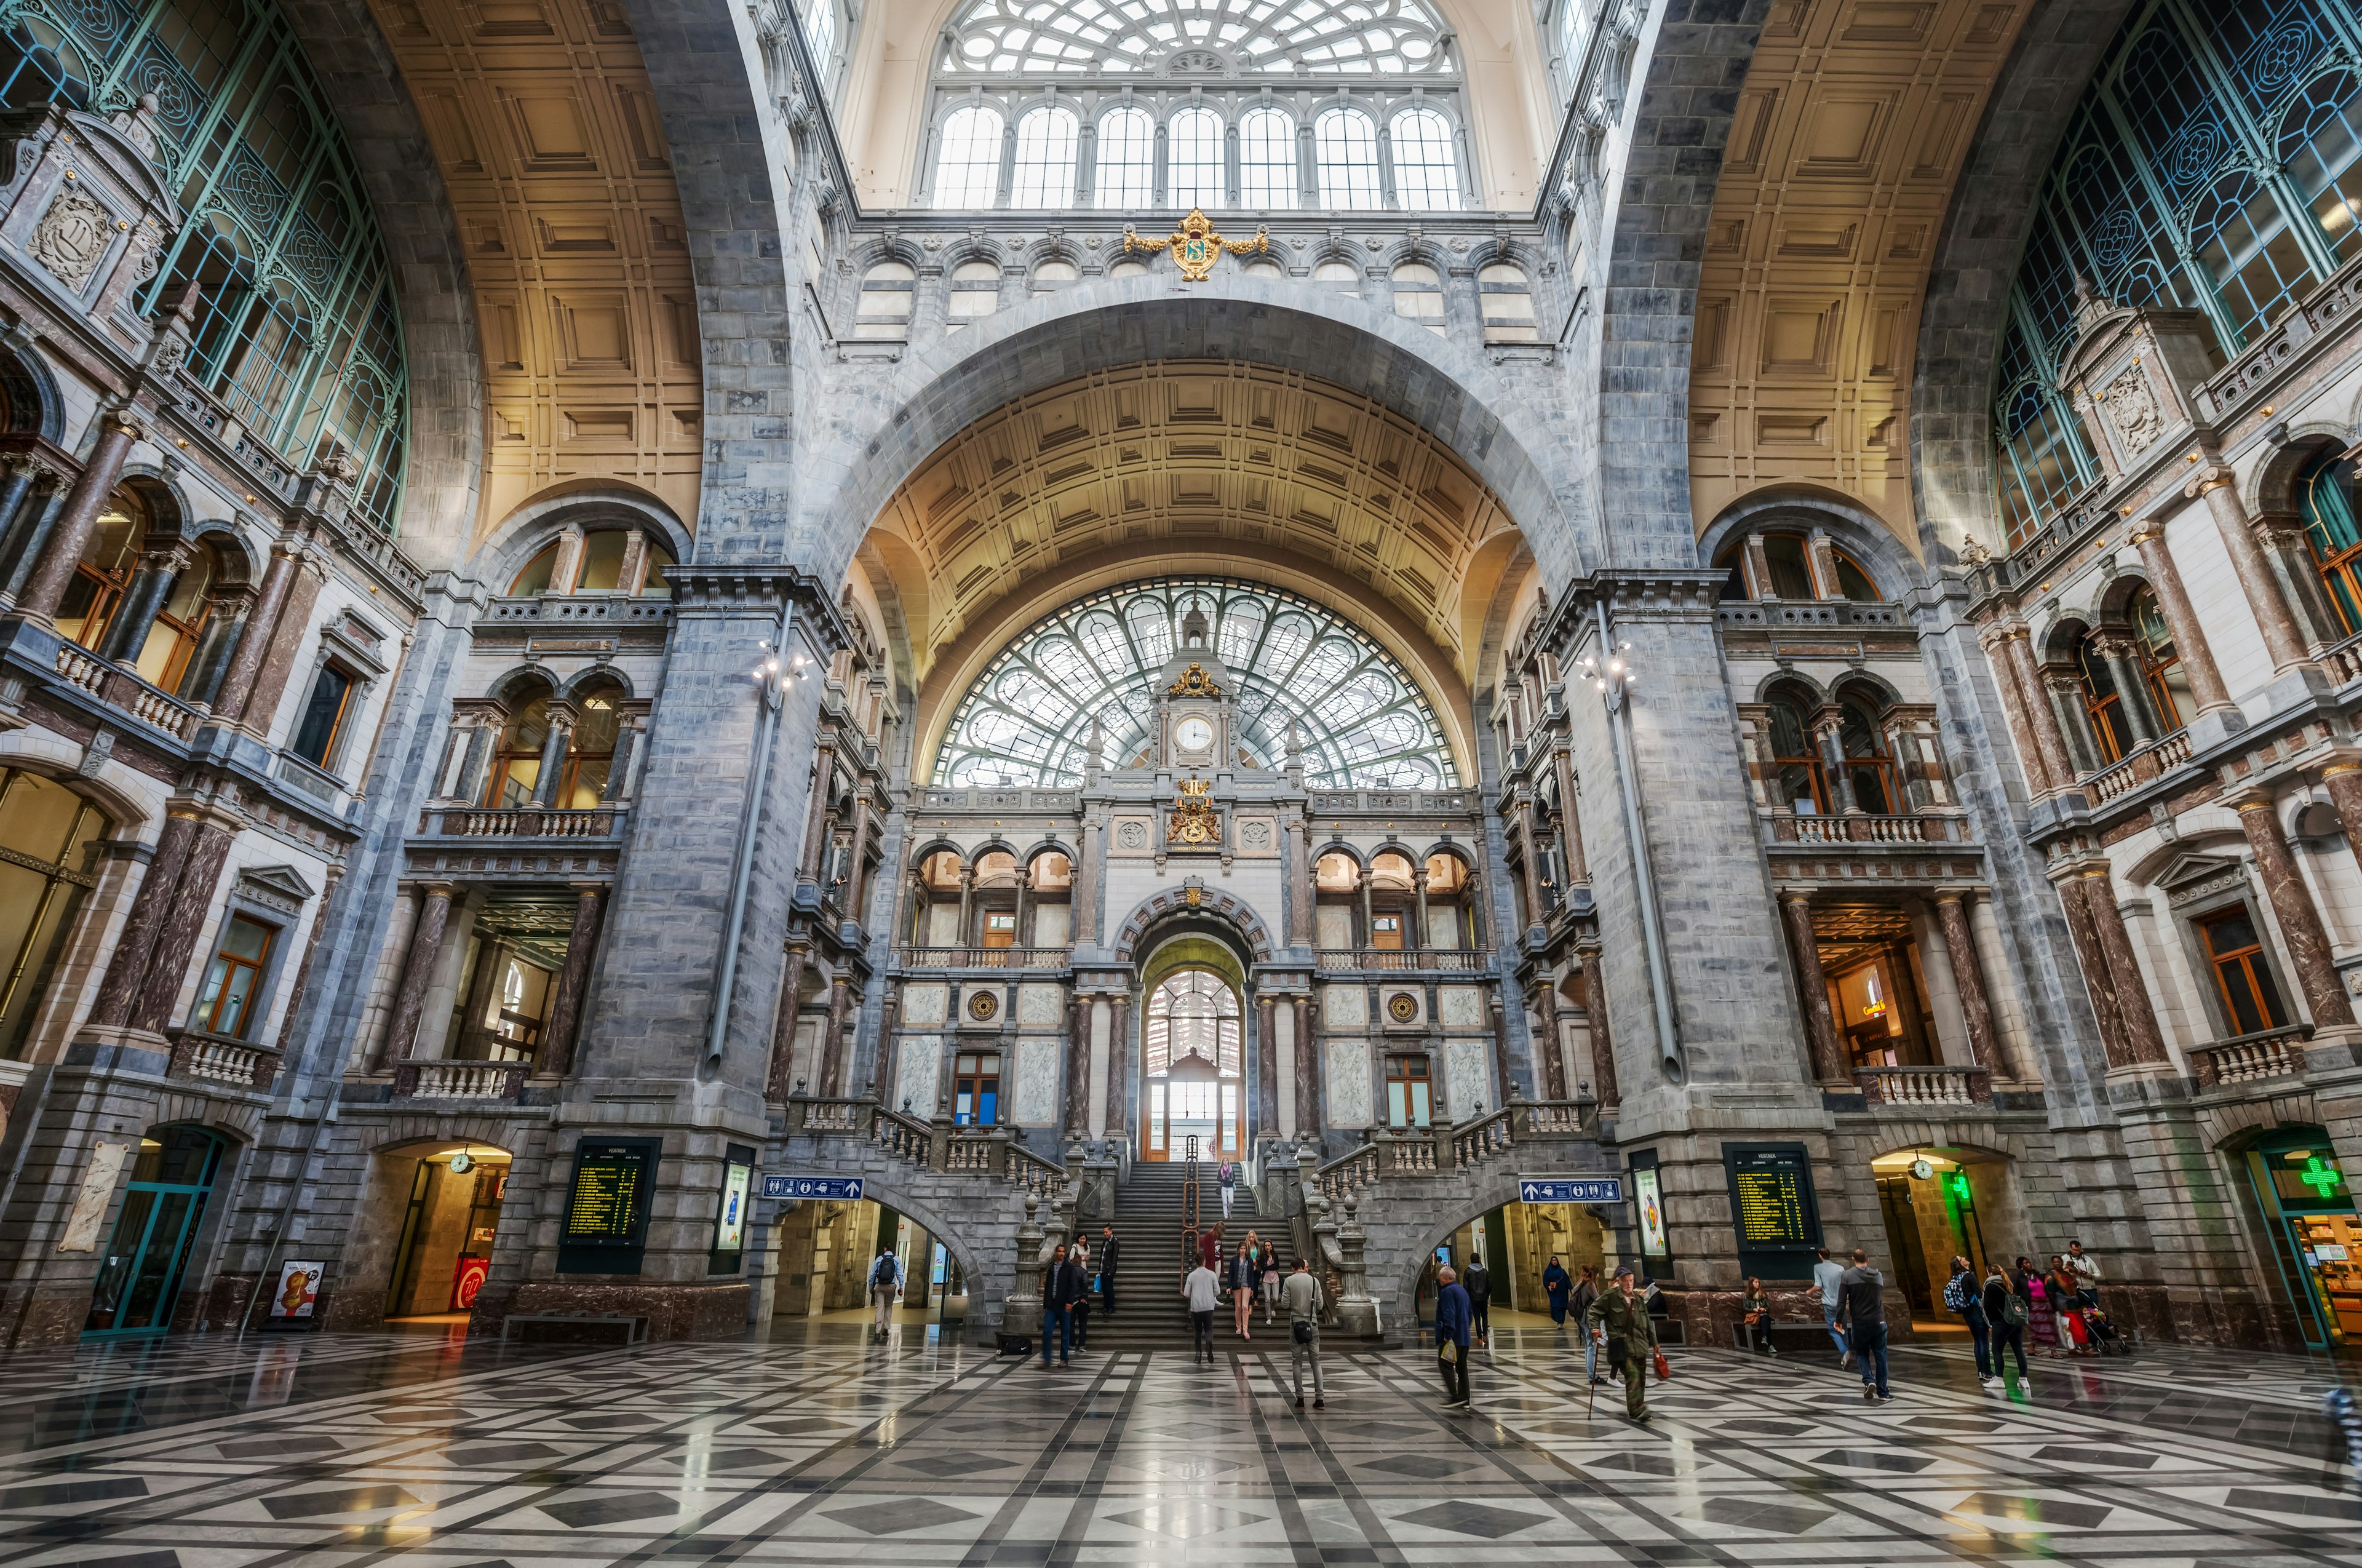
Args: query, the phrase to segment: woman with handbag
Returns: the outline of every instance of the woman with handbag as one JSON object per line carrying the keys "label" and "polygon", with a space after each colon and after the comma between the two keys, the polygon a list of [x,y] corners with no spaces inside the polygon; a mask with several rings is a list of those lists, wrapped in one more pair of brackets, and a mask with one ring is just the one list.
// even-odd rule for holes
{"label": "woman with handbag", "polygon": [[1746,1282],[1742,1309],[1748,1348],[1764,1355],[1777,1355],[1772,1342],[1772,1308],[1760,1278],[1750,1275]]}

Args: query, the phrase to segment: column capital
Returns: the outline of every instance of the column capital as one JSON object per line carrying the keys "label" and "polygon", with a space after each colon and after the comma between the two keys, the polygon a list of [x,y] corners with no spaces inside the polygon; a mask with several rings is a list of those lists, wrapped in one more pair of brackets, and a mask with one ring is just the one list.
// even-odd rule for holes
{"label": "column capital", "polygon": [[1979,890],[1975,888],[1964,886],[1938,886],[1931,894],[1933,900],[1939,905],[1949,903],[1966,905],[1974,900]]}
{"label": "column capital", "polygon": [[2272,812],[2277,808],[2272,793],[2267,786],[2248,786],[2224,798],[2224,803],[2243,814],[2252,812]]}
{"label": "column capital", "polygon": [[2208,463],[2192,473],[2183,486],[2183,493],[2186,498],[2195,499],[2235,483],[2235,476],[2231,469],[2218,463]]}

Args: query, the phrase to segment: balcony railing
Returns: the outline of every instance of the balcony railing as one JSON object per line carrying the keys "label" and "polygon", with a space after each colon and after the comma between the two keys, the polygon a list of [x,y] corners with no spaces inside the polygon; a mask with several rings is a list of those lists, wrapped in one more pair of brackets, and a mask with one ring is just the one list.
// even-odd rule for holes
{"label": "balcony railing", "polygon": [[1857,1069],[1853,1076],[1870,1105],[1969,1107],[1992,1104],[1991,1076],[1985,1069],[1942,1066],[1892,1066]]}
{"label": "balcony railing", "polygon": [[2301,1076],[2305,1068],[2303,1044],[2311,1031],[2300,1025],[2237,1037],[2190,1051],[2189,1055],[2195,1077],[2202,1088],[2216,1088]]}
{"label": "balcony railing", "polygon": [[185,740],[194,732],[199,717],[196,712],[133,673],[99,658],[75,644],[61,643],[55,655],[55,667],[61,678],[175,739]]}
{"label": "balcony railing", "polygon": [[1324,950],[1319,954],[1319,966],[1323,971],[1347,971],[1363,970],[1400,972],[1484,971],[1490,967],[1490,955],[1481,950],[1425,948],[1407,950],[1366,949]]}
{"label": "balcony railing", "polygon": [[266,1089],[275,1077],[281,1055],[277,1050],[237,1038],[194,1030],[174,1032],[168,1073],[171,1077],[254,1090]]}
{"label": "balcony railing", "polygon": [[1716,607],[1716,620],[1725,626],[1905,626],[1910,624],[1907,613],[1900,605],[1844,601],[1764,601],[1739,599],[1720,601]]}
{"label": "balcony railing", "polygon": [[1065,1191],[1070,1180],[1065,1167],[1032,1152],[1018,1142],[1014,1130],[1004,1126],[953,1126],[946,1121],[932,1123],[906,1112],[893,1110],[870,1099],[822,1098],[799,1095],[789,1099],[789,1127],[800,1132],[821,1136],[867,1137],[895,1158],[933,1171],[998,1178],[1050,1201]]}
{"label": "balcony railing", "polygon": [[396,1067],[394,1094],[397,1099],[467,1101],[513,1099],[521,1095],[530,1064],[444,1060],[401,1062]]}
{"label": "balcony railing", "polygon": [[2193,748],[2187,730],[2180,730],[2130,753],[2114,764],[2087,778],[2083,790],[2095,805],[2134,790],[2190,760]]}
{"label": "balcony railing", "polygon": [[1393,1178],[1430,1179],[1474,1167],[1521,1146],[1547,1140],[1593,1136],[1595,1132],[1595,1101],[1583,1100],[1515,1101],[1499,1110],[1477,1116],[1467,1122],[1433,1128],[1379,1129],[1367,1143],[1322,1166],[1315,1176],[1324,1195],[1337,1202],[1347,1193]]}
{"label": "balcony railing", "polygon": [[1064,947],[1017,947],[995,948],[955,946],[952,947],[909,947],[902,950],[901,961],[906,967],[922,968],[1055,969],[1064,967],[1070,962],[1071,949]]}
{"label": "balcony railing", "polygon": [[602,807],[585,810],[561,810],[526,807],[519,808],[429,808],[422,812],[419,834],[453,837],[602,839],[615,836],[626,812],[622,807]]}
{"label": "balcony railing", "polygon": [[1953,815],[1793,814],[1782,812],[1763,818],[1767,844],[1819,845],[1912,845],[1969,843],[1973,840],[1965,818]]}

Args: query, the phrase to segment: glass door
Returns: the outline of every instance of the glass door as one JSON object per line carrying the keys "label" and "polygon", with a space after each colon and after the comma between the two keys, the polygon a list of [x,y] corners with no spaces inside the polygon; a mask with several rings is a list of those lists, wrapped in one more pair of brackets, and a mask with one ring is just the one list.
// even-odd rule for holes
{"label": "glass door", "polygon": [[84,1331],[87,1336],[125,1336],[164,1333],[169,1328],[188,1258],[218,1165],[223,1141],[197,1128],[166,1128],[160,1138],[144,1139],[123,1204],[102,1261]]}

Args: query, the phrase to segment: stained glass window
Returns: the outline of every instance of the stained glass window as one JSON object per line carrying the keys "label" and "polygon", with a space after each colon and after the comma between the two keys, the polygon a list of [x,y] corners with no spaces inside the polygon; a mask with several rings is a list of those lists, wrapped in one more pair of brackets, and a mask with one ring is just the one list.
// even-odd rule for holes
{"label": "stained glass window", "polygon": [[1036,622],[997,657],[958,706],[935,760],[933,780],[942,786],[1072,786],[1081,782],[1091,721],[1098,718],[1108,767],[1143,766],[1153,754],[1158,677],[1178,645],[1180,623],[1194,604],[1210,619],[1214,646],[1239,683],[1237,704],[1241,767],[1275,770],[1285,766],[1288,727],[1296,725],[1308,781],[1318,788],[1451,789],[1461,780],[1432,708],[1399,664],[1365,634],[1324,606],[1269,587],[1233,580],[1176,577],[1141,581],[1092,595]]}
{"label": "stained glass window", "polygon": [[972,0],[947,26],[938,72],[1003,76],[1050,73],[1121,74],[1153,71],[1190,49],[1215,51],[1242,73],[1365,73],[1407,75],[1446,70],[1445,27],[1419,0],[1353,0],[1349,4],[1324,4],[1312,0],[1234,0],[1220,6],[1192,0]]}

